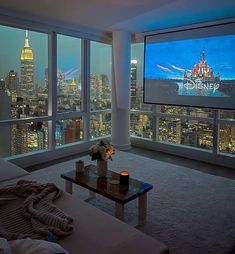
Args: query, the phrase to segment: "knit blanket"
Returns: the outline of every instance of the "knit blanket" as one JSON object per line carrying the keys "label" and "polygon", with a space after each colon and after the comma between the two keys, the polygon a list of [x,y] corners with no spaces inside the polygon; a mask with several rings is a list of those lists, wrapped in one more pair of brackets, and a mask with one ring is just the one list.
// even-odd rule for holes
{"label": "knit blanket", "polygon": [[36,239],[44,239],[52,241],[56,241],[59,237],[70,235],[73,230],[72,222],[74,220],[56,207],[52,202],[59,198],[64,194],[57,186],[52,183],[42,184],[34,181],[20,180],[15,184],[0,188],[0,237],[4,237],[8,240],[20,239],[28,237]]}

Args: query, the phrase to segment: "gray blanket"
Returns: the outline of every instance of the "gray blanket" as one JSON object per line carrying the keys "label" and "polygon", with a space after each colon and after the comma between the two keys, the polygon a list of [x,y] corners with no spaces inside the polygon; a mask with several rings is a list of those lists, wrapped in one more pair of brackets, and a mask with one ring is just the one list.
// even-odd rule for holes
{"label": "gray blanket", "polygon": [[20,180],[15,184],[0,188],[0,237],[3,237],[9,240],[25,238],[27,237],[41,239],[46,239],[52,241],[56,241],[58,237],[66,236],[71,234],[73,230],[72,222],[72,218],[67,215],[53,204],[53,201],[59,198],[63,195],[63,192],[52,183],[43,184],[33,181]]}

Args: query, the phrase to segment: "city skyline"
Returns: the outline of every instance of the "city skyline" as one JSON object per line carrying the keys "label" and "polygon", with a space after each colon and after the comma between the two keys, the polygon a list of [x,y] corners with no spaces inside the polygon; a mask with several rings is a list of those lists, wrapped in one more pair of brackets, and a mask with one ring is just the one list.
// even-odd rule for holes
{"label": "city skyline", "polygon": [[[1,45],[0,54],[0,58],[5,60],[0,62],[0,79],[4,79],[9,71],[12,70],[20,74],[20,57],[24,44],[26,30],[8,27],[0,25]],[[79,78],[81,69],[80,63],[81,51],[81,39],[77,38],[58,34],[57,45],[57,56],[58,70],[65,74],[67,79]],[[35,65],[35,82],[43,81],[45,77],[45,71],[48,67],[48,34],[40,32],[28,31],[29,37],[29,43],[34,55]],[[98,57],[93,57],[91,63],[91,70],[96,74],[103,74],[104,66],[111,79],[111,74],[112,64],[110,60],[111,58],[111,51],[107,49],[107,44],[91,42],[91,56],[94,49]]]}
{"label": "city skyline", "polygon": [[[6,61],[0,61],[0,71],[2,74],[0,85],[0,100],[4,106],[0,112],[0,120],[17,119],[22,119],[30,117],[35,117],[48,116],[48,87],[48,70],[47,66],[48,62],[48,35],[36,32],[0,26],[0,33],[3,38],[0,53],[0,57],[6,59]],[[57,113],[62,113],[74,111],[81,111],[81,107],[83,100],[80,75],[81,39],[62,35],[58,35],[57,40],[57,60],[58,64],[57,73]],[[4,129],[0,138],[9,145],[2,148],[0,146],[0,152],[5,156],[17,155],[40,150],[48,149],[48,121],[31,120],[23,124],[14,124]],[[111,76],[111,48],[106,44],[91,42],[91,65],[90,86],[91,90],[90,97],[90,110],[111,109],[111,90],[108,75]],[[83,128],[83,118],[79,117],[73,117],[68,119],[66,118],[55,122],[56,128],[56,145],[59,146],[80,141],[84,139]],[[110,125],[111,117],[101,115],[97,118],[90,119],[91,137],[110,134]],[[98,68],[94,68],[94,64],[97,64]],[[102,61],[102,65],[96,62]],[[110,60],[106,59],[110,55]],[[105,54],[106,50],[109,54]]]}
{"label": "city skyline", "polygon": [[[6,64],[7,74],[0,84],[0,99],[4,106],[0,112],[0,121],[11,119],[15,120],[13,125],[1,126],[1,139],[7,144],[0,153],[7,156],[48,149],[49,143],[48,134],[50,130],[48,110],[48,102],[54,101],[57,106],[55,114],[60,113],[60,120],[55,120],[55,136],[56,146],[73,143],[83,140],[87,137],[96,138],[111,135],[111,79],[107,76],[111,74],[111,45],[104,44],[91,41],[90,94],[89,98],[82,96],[79,73],[80,63],[80,39],[62,35],[58,35],[58,50],[63,55],[57,54],[58,62],[64,75],[58,76],[57,94],[51,99],[48,95],[48,77],[45,66],[40,66],[45,87],[39,87],[37,81],[33,78],[39,68],[37,56],[39,52],[34,43],[38,43],[38,48],[47,45],[47,35],[29,31],[29,42],[26,36],[26,31],[21,29],[21,40],[15,34],[20,29],[8,28],[11,32],[9,36],[4,37],[5,46],[8,50],[1,49],[1,54],[9,55],[6,61],[2,60],[0,67],[4,66],[13,56],[11,65],[18,64],[20,68],[14,72]],[[132,45],[131,55],[133,60],[131,66],[131,81],[130,90],[131,104],[130,133],[135,136],[172,143],[212,150],[213,145],[212,118],[207,125],[202,120],[191,121],[187,116],[198,116],[204,118],[211,118],[210,113],[202,109],[193,109],[181,107],[172,107],[162,106],[161,111],[166,116],[170,113],[170,117],[156,117],[155,106],[143,104],[143,84],[140,79],[143,74],[143,68],[144,45],[141,43]],[[233,154],[235,150],[233,141],[235,130],[233,126],[225,126],[220,129],[219,149]],[[72,116],[66,112],[81,112],[83,100],[90,104],[90,113],[81,117]],[[85,117],[89,117],[89,130],[83,127]],[[31,119],[22,124],[20,119],[31,117]],[[6,38],[10,38],[13,34],[15,38],[6,43]],[[185,120],[178,118],[177,114],[184,115]],[[46,118],[42,121],[37,118],[42,116]],[[65,78],[74,76],[78,78],[72,79]],[[102,72],[97,74],[98,70]]]}

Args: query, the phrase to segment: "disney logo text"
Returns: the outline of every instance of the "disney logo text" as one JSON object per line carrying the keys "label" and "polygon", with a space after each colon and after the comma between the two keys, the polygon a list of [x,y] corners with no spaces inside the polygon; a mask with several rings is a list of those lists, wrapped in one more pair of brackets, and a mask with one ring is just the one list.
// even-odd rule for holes
{"label": "disney logo text", "polygon": [[185,79],[186,83],[183,84],[186,89],[200,89],[213,90],[213,93],[215,93],[216,89],[217,91],[220,85],[219,83],[205,82],[203,82],[203,80],[198,78],[194,81],[190,79]]}

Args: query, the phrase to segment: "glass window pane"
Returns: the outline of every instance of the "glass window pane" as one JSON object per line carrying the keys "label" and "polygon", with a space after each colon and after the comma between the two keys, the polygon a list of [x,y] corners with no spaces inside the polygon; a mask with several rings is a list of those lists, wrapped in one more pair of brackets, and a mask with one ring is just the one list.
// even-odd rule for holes
{"label": "glass window pane", "polygon": [[71,118],[73,119],[59,120],[56,123],[56,146],[59,146],[72,143],[75,142],[82,141],[83,139],[84,134],[83,129],[83,122],[82,118]]}
{"label": "glass window pane", "polygon": [[213,145],[212,124],[203,122],[196,120],[182,120],[178,118],[159,118],[158,124],[159,136],[159,141],[162,141],[176,144],[180,144],[188,146],[191,146],[199,148],[209,149],[211,150]]}
{"label": "glass window pane", "polygon": [[231,111],[230,109],[230,111],[220,110],[220,119],[225,119],[230,120],[228,119],[235,120],[235,111]]}
{"label": "glass window pane", "polygon": [[112,70],[112,49],[111,45],[95,42],[92,41],[90,47],[91,50],[90,55],[90,93],[90,110],[93,111],[98,110],[111,109],[111,88],[112,74],[111,76]]}
{"label": "glass window pane", "polygon": [[131,45],[131,78],[130,93],[131,109],[140,110],[144,110],[151,111],[153,105],[149,104],[144,104],[143,101],[143,81],[144,51],[144,43],[137,43]]}
{"label": "glass window pane", "polygon": [[76,38],[62,35],[58,35],[57,40],[57,59],[58,63],[57,70],[57,112],[81,111],[82,100],[81,85],[81,79],[80,81],[81,73],[81,39]]}
{"label": "glass window pane", "polygon": [[148,139],[152,139],[153,134],[152,129],[153,128],[152,123],[152,119],[151,115],[142,114],[138,113],[131,113],[130,124],[130,129],[131,135]]}
{"label": "glass window pane", "polygon": [[48,35],[42,33],[13,28],[0,25],[0,35],[1,39],[0,56],[0,100],[5,106],[0,108],[0,120],[12,119],[16,119],[37,116],[44,116],[48,114],[48,83],[45,75],[48,65]]}
{"label": "glass window pane", "polygon": [[181,143],[181,120],[178,118],[159,118],[159,121],[157,122],[158,126],[158,131],[159,135],[158,137],[159,141],[170,142],[170,143],[179,144]]}
{"label": "glass window pane", "polygon": [[235,125],[221,124],[220,123],[220,128],[219,133],[220,137],[219,138],[219,151],[222,152],[233,154],[235,154]]}
{"label": "glass window pane", "polygon": [[209,118],[208,117],[212,118],[214,113],[214,110],[210,109],[198,108],[187,107],[171,106],[161,105],[160,107],[160,111],[161,113],[172,114],[179,114],[193,116],[205,118]]}
{"label": "glass window pane", "polygon": [[91,139],[92,139],[104,136],[111,135],[111,113],[100,113],[98,114],[92,114],[90,120],[90,131]]}
{"label": "glass window pane", "polygon": [[0,126],[0,141],[1,139],[0,148],[0,157],[4,157],[22,154],[25,154],[31,152],[48,149],[48,122],[36,121],[23,124],[17,124],[9,126]]}

